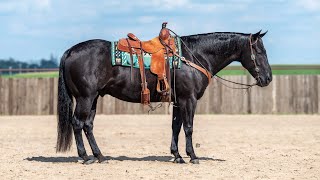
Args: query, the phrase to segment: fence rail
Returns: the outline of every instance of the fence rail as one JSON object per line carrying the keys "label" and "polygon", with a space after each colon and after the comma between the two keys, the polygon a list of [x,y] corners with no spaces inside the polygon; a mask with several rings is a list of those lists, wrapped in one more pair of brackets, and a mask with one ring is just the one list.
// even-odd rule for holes
{"label": "fence rail", "polygon": [[[0,68],[0,74],[3,73],[16,73],[35,72],[46,72],[50,71],[50,72],[60,70],[57,68],[23,68],[10,68],[6,69],[4,68]],[[320,69],[320,65],[316,64],[317,65],[271,65],[273,71],[274,70],[318,70]],[[223,69],[225,70],[245,70],[242,66],[232,65],[233,66],[228,66]]]}
{"label": "fence rail", "polygon": [[11,74],[22,73],[28,73],[33,72],[31,73],[38,72],[57,72],[60,70],[57,68],[23,68],[25,69],[21,68],[7,68],[9,69],[0,68],[0,75],[6,74],[13,75]]}
{"label": "fence rail", "polygon": [[[298,114],[302,113],[309,114],[320,114],[320,75],[279,75],[273,77],[273,80],[269,86],[264,88],[254,87],[250,91],[229,89],[214,80],[208,87],[204,95],[198,104],[196,112],[202,114],[280,114]],[[57,98],[57,78],[34,78],[22,79],[0,78],[0,115],[45,115],[56,114]],[[148,109],[139,104],[124,102],[108,95],[98,99],[97,114],[138,114],[147,113]],[[254,79],[249,76],[224,76],[224,78],[235,81],[245,83],[253,83]],[[153,113],[165,114],[170,113],[171,109],[166,105]]]}

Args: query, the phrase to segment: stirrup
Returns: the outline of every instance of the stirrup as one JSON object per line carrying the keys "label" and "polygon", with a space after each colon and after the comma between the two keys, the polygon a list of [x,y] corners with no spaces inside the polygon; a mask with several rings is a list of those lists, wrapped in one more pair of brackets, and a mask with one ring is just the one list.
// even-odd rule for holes
{"label": "stirrup", "polygon": [[[170,88],[170,87],[169,85],[166,77],[163,78],[165,79],[159,80],[158,78],[157,87],[157,92],[162,95],[164,95],[169,92]],[[163,81],[164,85],[164,89],[161,89],[160,84],[162,83],[159,81]]]}

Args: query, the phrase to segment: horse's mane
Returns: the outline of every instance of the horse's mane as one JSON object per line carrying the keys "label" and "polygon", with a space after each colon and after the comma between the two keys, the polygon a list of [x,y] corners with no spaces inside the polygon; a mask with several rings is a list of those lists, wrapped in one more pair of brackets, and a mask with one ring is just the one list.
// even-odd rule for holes
{"label": "horse's mane", "polygon": [[248,43],[247,39],[250,34],[234,32],[213,32],[209,33],[196,34],[185,36],[181,36],[182,40],[187,43],[192,43],[188,45],[195,45],[201,48],[202,47],[210,47],[220,49],[223,45],[225,48],[225,43],[227,43],[229,48],[233,49],[237,49],[237,45],[244,46]]}
{"label": "horse's mane", "polygon": [[245,33],[233,32],[212,32],[208,33],[204,33],[196,34],[181,36],[182,37],[196,37],[211,36],[225,36],[236,35],[247,36],[251,35],[249,33]]}

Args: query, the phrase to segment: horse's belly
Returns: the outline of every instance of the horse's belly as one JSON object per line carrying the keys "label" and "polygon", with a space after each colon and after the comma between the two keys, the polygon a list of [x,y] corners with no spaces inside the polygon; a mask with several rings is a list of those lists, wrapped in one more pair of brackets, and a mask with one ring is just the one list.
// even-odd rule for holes
{"label": "horse's belly", "polygon": [[110,88],[108,94],[116,98],[124,101],[131,102],[139,103],[140,101],[140,91],[135,90],[137,89],[129,88]]}
{"label": "horse's belly", "polygon": [[[118,99],[129,102],[140,103],[141,101],[141,94],[142,90],[141,83],[139,80],[135,79],[131,83],[130,79],[123,82],[116,80],[115,79],[115,83],[111,83],[107,86],[104,89],[103,94],[108,94]],[[156,91],[156,81],[152,81],[148,83],[148,87],[150,91],[150,98],[151,102],[158,102],[160,101],[160,97],[158,93]]]}

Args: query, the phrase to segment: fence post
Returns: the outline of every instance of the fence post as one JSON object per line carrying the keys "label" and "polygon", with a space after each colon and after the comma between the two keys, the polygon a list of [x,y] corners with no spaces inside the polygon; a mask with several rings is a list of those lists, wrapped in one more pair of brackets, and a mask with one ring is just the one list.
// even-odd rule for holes
{"label": "fence post", "polygon": [[[246,92],[248,92],[248,94],[247,99],[248,97],[247,102],[248,105],[246,106],[248,106],[247,113],[250,114],[252,113],[251,104],[251,90],[250,90]],[[250,75],[246,75],[247,79],[247,82],[245,83],[250,84],[251,82],[251,76]]]}

